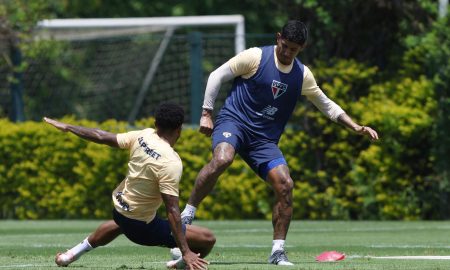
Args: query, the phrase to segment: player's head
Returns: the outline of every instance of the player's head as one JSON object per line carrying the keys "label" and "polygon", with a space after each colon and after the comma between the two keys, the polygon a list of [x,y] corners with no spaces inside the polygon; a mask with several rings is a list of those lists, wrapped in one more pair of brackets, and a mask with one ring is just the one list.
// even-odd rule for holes
{"label": "player's head", "polygon": [[164,103],[159,106],[155,111],[155,125],[159,133],[167,134],[172,135],[176,135],[178,139],[181,132],[182,125],[184,120],[184,109],[180,106],[174,103],[167,102],[169,103]]}
{"label": "player's head", "polygon": [[281,34],[281,38],[291,42],[297,43],[298,45],[303,46],[306,44],[308,36],[308,31],[306,25],[302,22],[298,20],[290,20],[282,27]]}
{"label": "player's head", "polygon": [[276,51],[278,60],[283,64],[287,65],[291,64],[294,59],[301,50],[303,50],[306,45],[308,33],[306,25],[302,22],[298,20],[289,20],[282,28],[281,32],[277,32],[277,49]]}

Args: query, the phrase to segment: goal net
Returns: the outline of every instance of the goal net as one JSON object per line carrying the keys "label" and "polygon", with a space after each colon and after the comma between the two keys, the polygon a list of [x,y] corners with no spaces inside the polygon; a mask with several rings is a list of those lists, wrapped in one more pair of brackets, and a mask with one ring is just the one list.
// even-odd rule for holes
{"label": "goal net", "polygon": [[[28,66],[23,75],[25,114],[28,119],[38,120],[44,115],[59,117],[66,115],[73,115],[80,118],[102,121],[109,119],[125,120],[129,122],[152,115],[155,107],[163,101],[172,101],[183,105],[186,111],[186,122],[198,124],[203,99],[204,87],[209,73],[238,52],[245,49],[244,20],[240,14],[227,16],[200,16],[144,18],[98,19],[61,19],[40,21],[36,30],[34,42],[34,55],[28,61]],[[217,105],[222,103],[227,91],[221,91]]]}

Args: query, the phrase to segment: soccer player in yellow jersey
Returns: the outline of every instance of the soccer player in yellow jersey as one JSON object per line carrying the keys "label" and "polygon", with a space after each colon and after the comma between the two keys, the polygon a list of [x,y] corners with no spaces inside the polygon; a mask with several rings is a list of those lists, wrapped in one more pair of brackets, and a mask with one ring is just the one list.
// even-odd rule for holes
{"label": "soccer player in yellow jersey", "polygon": [[[166,265],[173,268],[182,266],[191,269],[205,269],[208,262],[203,259],[215,245],[215,238],[211,230],[201,227],[182,224],[179,209],[179,183],[182,172],[182,163],[180,158],[173,148],[181,133],[182,124],[184,119],[184,111],[179,105],[167,103],[160,106],[155,113],[155,122],[156,130],[151,128],[119,134],[110,133],[106,131],[67,124],[45,117],[44,121],[65,132],[70,132],[84,139],[98,143],[130,150],[130,156],[128,164],[128,172],[125,178],[112,193],[113,207],[113,219],[102,224],[82,242],[66,252],[57,254],[55,261],[58,266],[66,266],[76,260],[84,253],[96,247],[106,245],[122,233],[134,243],[148,246],[179,247],[183,256],[178,259],[170,262]],[[155,213],[164,201],[168,220],[159,218]]]}

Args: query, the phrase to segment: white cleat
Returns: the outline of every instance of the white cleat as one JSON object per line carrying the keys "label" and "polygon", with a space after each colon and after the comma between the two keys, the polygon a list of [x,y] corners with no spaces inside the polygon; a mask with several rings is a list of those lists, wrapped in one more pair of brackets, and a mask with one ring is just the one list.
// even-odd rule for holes
{"label": "white cleat", "polygon": [[174,260],[177,260],[182,257],[182,254],[180,249],[176,247],[177,248],[174,248],[170,249],[171,258]]}
{"label": "white cleat", "polygon": [[294,265],[293,263],[289,262],[285,250],[276,250],[269,258],[268,262],[271,264],[273,264],[283,266],[290,266]]}
{"label": "white cleat", "polygon": [[66,252],[64,253],[57,253],[56,257],[55,258],[55,262],[58,266],[62,267],[66,267],[67,266],[71,263],[77,260],[78,259],[74,257],[73,254]]}
{"label": "white cleat", "polygon": [[169,261],[166,263],[166,267],[169,269],[185,269],[186,267],[186,265],[182,257],[178,258],[179,259]]}

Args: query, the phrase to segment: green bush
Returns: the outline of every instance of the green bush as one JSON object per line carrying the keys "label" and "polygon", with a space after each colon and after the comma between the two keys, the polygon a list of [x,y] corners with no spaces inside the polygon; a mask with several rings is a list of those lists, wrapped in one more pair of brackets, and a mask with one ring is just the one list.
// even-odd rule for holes
{"label": "green bush", "polygon": [[[2,165],[0,169],[0,181],[2,212],[0,217],[5,218],[34,219],[41,218],[104,218],[109,216],[111,208],[110,196],[112,188],[124,177],[126,170],[127,153],[87,142],[73,135],[64,134],[52,127],[43,123],[27,122],[19,124],[14,124],[5,120],[1,120],[0,140]],[[99,128],[125,130],[125,126],[112,120],[102,124]],[[76,122],[71,119],[67,118],[62,120],[81,125],[95,127],[96,123],[86,121]]]}
{"label": "green bush", "polygon": [[[434,177],[433,128],[437,105],[434,95],[434,83],[422,76],[412,79],[405,75],[379,83],[380,77],[378,70],[350,60],[336,60],[331,67],[320,65],[313,70],[325,93],[343,107],[357,122],[374,127],[380,133],[381,141],[372,142],[328,120],[307,102],[299,102],[291,123],[300,123],[287,128],[279,143],[288,163],[292,177],[295,182],[294,199],[294,219],[406,219],[441,218],[440,207],[442,192],[441,183]],[[1,218],[35,219],[42,218],[110,218],[111,192],[124,177],[127,169],[128,152],[88,142],[70,134],[64,134],[49,125],[39,122],[12,123],[6,120],[0,120],[0,188]],[[204,219],[238,219],[243,218],[270,219],[274,195],[270,188],[237,156],[233,163],[220,178],[215,188],[199,207],[198,217]],[[198,172],[211,159],[211,139],[202,135],[196,130],[187,128],[183,130],[181,138],[175,147],[182,159],[184,168],[180,191],[180,206],[184,206],[188,199]],[[124,122],[108,121],[101,123],[78,121],[68,117],[61,120],[78,125],[96,127],[116,133],[131,130]],[[138,128],[153,127],[153,119],[144,119],[135,123]]]}

